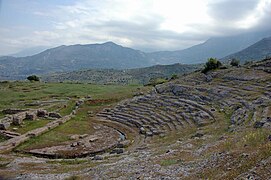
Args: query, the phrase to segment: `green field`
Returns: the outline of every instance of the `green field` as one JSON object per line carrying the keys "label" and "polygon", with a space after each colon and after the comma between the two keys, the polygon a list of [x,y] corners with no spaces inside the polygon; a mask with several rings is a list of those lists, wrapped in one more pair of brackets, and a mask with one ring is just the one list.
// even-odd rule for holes
{"label": "green field", "polygon": [[[92,97],[93,101],[85,103],[79,110],[77,115],[68,122],[40,136],[31,139],[25,143],[18,147],[18,149],[28,149],[41,147],[58,144],[69,140],[69,136],[73,134],[88,134],[93,132],[93,121],[88,113],[90,112],[94,113],[107,106],[113,105],[122,100],[133,96],[137,92],[146,92],[151,88],[138,85],[97,85],[89,84],[67,83],[47,83],[37,82],[33,83],[29,82],[2,82],[0,85],[0,109],[13,108],[20,108],[24,109],[29,108],[36,109],[41,108],[46,109],[49,111],[54,111],[59,112],[62,116],[71,113],[76,101],[81,98],[88,96]],[[40,119],[42,120],[33,121],[25,120],[23,125],[17,126],[12,125],[9,130],[23,134],[29,131],[46,125],[51,120]],[[40,101],[50,101],[52,100],[65,100],[65,102],[55,103],[47,105],[40,105],[29,106],[29,103]],[[2,112],[0,116],[5,116]],[[5,141],[2,137],[0,141]]]}

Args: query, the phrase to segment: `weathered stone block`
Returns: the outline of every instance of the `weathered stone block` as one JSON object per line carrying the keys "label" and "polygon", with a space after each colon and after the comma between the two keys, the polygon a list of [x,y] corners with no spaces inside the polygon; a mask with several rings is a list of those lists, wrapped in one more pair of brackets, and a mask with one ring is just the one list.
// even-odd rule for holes
{"label": "weathered stone block", "polygon": [[15,125],[21,125],[26,116],[26,114],[24,113],[19,113],[21,114],[17,114],[13,116],[12,124],[13,123]]}
{"label": "weathered stone block", "polygon": [[49,117],[56,118],[61,118],[62,117],[59,113],[51,112],[49,113]]}
{"label": "weathered stone block", "polygon": [[26,116],[25,119],[30,120],[36,120],[37,118],[37,117],[36,113],[32,112],[30,113],[29,111],[27,114],[26,112]]}
{"label": "weathered stone block", "polygon": [[1,122],[0,125],[0,130],[7,130],[10,126],[10,122]]}
{"label": "weathered stone block", "polygon": [[40,109],[38,110],[37,111],[37,116],[40,117],[44,117],[48,115],[47,111],[45,110]]}

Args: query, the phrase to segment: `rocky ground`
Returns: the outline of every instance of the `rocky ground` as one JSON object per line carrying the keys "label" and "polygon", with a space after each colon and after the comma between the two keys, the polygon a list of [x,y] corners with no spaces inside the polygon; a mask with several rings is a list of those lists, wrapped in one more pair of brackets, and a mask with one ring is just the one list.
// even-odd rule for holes
{"label": "rocky ground", "polygon": [[[93,113],[91,119],[100,127],[104,127],[104,134],[98,127],[93,133],[80,138],[78,133],[72,137],[77,144],[64,144],[60,146],[73,149],[79,146],[89,149],[101,144],[99,138],[105,143],[107,139],[114,138],[109,143],[116,141],[115,145],[102,152],[89,154],[85,157],[69,159],[51,159],[43,157],[37,157],[19,152],[13,152],[1,154],[0,174],[2,178],[19,179],[271,179],[271,89],[270,58],[249,66],[217,70],[205,74],[198,72],[192,73],[170,82],[156,86],[150,93],[122,101],[115,105]],[[43,149],[29,149],[33,152],[55,152],[57,145]]]}

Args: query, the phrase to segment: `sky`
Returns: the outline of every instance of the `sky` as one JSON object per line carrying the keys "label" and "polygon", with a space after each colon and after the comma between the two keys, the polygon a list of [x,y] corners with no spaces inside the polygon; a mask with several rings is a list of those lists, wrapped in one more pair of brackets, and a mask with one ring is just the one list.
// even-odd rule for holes
{"label": "sky", "polygon": [[0,55],[5,55],[14,53],[24,49],[41,46],[52,47],[63,45],[100,43],[111,41],[121,45],[145,51],[172,50],[180,50],[203,42],[212,37],[229,36],[249,32],[254,32],[266,30],[271,30],[271,0],[0,0]]}

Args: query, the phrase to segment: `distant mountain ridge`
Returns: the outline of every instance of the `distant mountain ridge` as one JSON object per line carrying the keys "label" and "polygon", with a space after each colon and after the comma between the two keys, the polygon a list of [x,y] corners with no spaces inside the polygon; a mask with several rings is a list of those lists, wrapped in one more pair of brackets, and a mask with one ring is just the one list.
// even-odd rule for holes
{"label": "distant mountain ridge", "polygon": [[[0,57],[0,80],[9,79],[25,79],[28,75],[35,74],[39,75],[60,72],[67,72],[85,69],[123,69],[140,68],[160,64],[172,64],[176,63],[187,64],[203,63],[210,57],[222,58],[246,48],[267,36],[268,33],[271,34],[271,32],[266,32],[262,33],[246,34],[236,36],[228,37],[212,38],[201,44],[179,51],[164,51],[147,53],[118,45],[112,42],[108,42],[100,44],[72,45],[66,46],[64,45],[46,50],[36,55],[24,57],[9,57],[11,56]],[[253,51],[252,52],[257,53],[259,52]]]}
{"label": "distant mountain ridge", "polygon": [[218,58],[222,58],[228,55],[242,50],[257,42],[266,37],[271,36],[271,32],[267,31],[268,32],[248,33],[234,36],[226,37],[222,37],[212,38],[201,44],[196,45],[186,49],[177,51],[163,51],[150,53],[150,58],[160,64],[165,64],[170,63],[168,64],[177,63],[190,64],[201,63],[205,62],[207,58],[213,57]]}
{"label": "distant mountain ridge", "polygon": [[0,57],[0,77],[14,77],[19,78],[31,74],[44,74],[56,72],[63,72],[91,68],[108,68],[121,69],[142,67],[146,67],[152,65],[146,57],[146,54],[140,51],[118,45],[112,42],[108,42],[101,44],[96,44],[61,46],[49,49],[42,52],[33,56],[23,57],[18,58],[10,57]]}
{"label": "distant mountain ridge", "polygon": [[268,56],[271,56],[271,37],[267,38],[265,38],[252,45],[245,49],[236,53],[230,55],[223,58],[223,60],[227,60],[230,59],[235,58],[239,60],[243,63],[246,61],[253,61],[257,60],[262,59]]}

